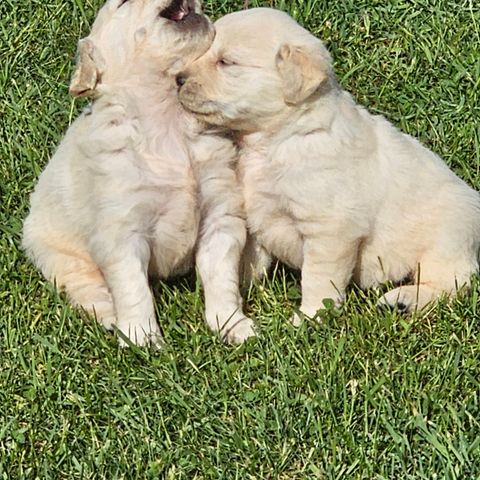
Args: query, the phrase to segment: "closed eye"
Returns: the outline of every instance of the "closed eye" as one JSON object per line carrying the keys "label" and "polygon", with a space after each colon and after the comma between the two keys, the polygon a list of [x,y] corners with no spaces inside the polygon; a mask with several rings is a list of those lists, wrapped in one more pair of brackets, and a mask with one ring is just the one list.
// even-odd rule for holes
{"label": "closed eye", "polygon": [[224,67],[236,65],[237,64],[233,61],[225,58],[222,58],[217,61],[217,65],[221,67]]}
{"label": "closed eye", "polygon": [[120,0],[118,7],[118,8],[122,7],[125,3],[127,3],[128,0]]}

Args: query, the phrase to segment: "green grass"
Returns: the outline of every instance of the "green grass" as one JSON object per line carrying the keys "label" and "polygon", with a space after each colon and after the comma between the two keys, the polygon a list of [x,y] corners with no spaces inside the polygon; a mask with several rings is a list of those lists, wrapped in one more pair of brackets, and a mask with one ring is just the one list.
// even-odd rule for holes
{"label": "green grass", "polygon": [[[353,290],[341,311],[329,311],[321,324],[309,323],[297,330],[286,322],[299,297],[297,277],[279,267],[270,278],[247,293],[247,307],[259,325],[260,337],[240,347],[224,346],[202,323],[202,297],[195,277],[156,287],[158,315],[167,342],[162,352],[118,348],[113,337],[67,303],[31,266],[20,249],[21,224],[28,210],[28,196],[40,172],[80,105],[68,98],[67,87],[78,37],[87,33],[100,0],[3,0],[0,4],[0,230],[0,479],[316,479],[480,479],[480,330],[478,301],[480,283],[475,281],[471,294],[436,305],[421,315],[404,317],[375,310],[379,292]],[[391,1],[365,0],[279,2],[264,2],[286,10],[326,42],[333,55],[340,82],[373,112],[382,112],[405,131],[419,137],[468,182],[480,190],[480,11],[477,2],[442,0]],[[243,1],[207,0],[205,9],[213,18],[242,7]]]}

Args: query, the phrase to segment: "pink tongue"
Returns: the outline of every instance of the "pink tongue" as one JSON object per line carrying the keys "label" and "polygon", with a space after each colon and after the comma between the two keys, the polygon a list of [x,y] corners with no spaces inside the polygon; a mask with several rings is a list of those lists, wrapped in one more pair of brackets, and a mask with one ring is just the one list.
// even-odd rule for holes
{"label": "pink tongue", "polygon": [[180,21],[181,20],[185,17],[186,13],[183,9],[181,9],[172,16],[172,20],[176,21]]}

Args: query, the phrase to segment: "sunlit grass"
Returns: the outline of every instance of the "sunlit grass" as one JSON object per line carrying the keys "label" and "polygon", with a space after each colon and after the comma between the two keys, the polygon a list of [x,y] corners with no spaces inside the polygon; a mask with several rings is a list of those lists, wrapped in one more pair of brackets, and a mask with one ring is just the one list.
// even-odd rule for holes
{"label": "sunlit grass", "polygon": [[[72,103],[67,90],[77,39],[85,34],[101,2],[97,0],[5,0],[0,3],[0,185],[1,200],[0,241],[0,479],[130,479],[159,478],[184,479],[480,479],[480,337],[477,281],[471,293],[435,306],[417,317],[378,312],[375,305],[379,292],[351,290],[345,307],[327,312],[321,324],[307,324],[296,330],[286,321],[299,302],[298,278],[281,268],[246,293],[247,309],[259,325],[260,336],[241,347],[224,346],[204,325],[202,318],[203,301],[195,277],[155,287],[159,320],[167,342],[161,352],[119,349],[114,339],[81,312],[76,311],[32,268],[20,249],[21,224],[28,207],[28,195],[65,129],[82,104]],[[280,1],[262,2],[289,11],[301,23],[325,41],[333,56],[339,80],[371,112],[380,113],[442,155],[453,169],[470,184],[480,190],[479,153],[480,11],[474,2],[433,1],[383,2],[372,0],[339,1]],[[206,0],[205,9],[214,18],[244,6],[244,1]]]}

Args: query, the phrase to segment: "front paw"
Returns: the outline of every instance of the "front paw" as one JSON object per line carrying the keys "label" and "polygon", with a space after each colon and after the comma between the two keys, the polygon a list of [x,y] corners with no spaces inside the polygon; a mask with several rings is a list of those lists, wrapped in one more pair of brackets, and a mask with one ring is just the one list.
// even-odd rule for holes
{"label": "front paw", "polygon": [[329,298],[326,298],[322,301],[323,305],[319,307],[304,305],[301,306],[299,311],[294,313],[290,318],[290,322],[291,322],[293,326],[298,327],[304,323],[305,319],[312,319],[320,323],[323,311],[323,313],[337,309],[341,306],[341,299],[333,300]]}
{"label": "front paw", "polygon": [[291,323],[294,327],[300,327],[302,324],[304,320],[304,315],[300,312],[295,312],[289,319]]}
{"label": "front paw", "polygon": [[130,323],[116,325],[116,329],[121,333],[118,336],[119,345],[122,347],[128,347],[131,343],[141,347],[149,346],[159,350],[162,344],[162,337],[157,322],[153,321],[145,325]]}
{"label": "front paw", "polygon": [[230,320],[221,331],[222,339],[227,342],[233,344],[241,344],[249,338],[256,336],[255,325],[253,321],[249,318],[243,315],[236,318]]}
{"label": "front paw", "polygon": [[213,331],[218,332],[223,341],[233,344],[241,344],[250,337],[256,336],[255,326],[253,321],[242,313],[238,312],[231,315],[210,314],[206,316],[206,322]]}
{"label": "front paw", "polygon": [[299,311],[295,312],[290,318],[290,322],[291,322],[293,326],[298,327],[303,324],[306,318],[310,319],[315,318],[316,320],[316,315],[318,311],[317,309],[313,307],[301,306]]}

